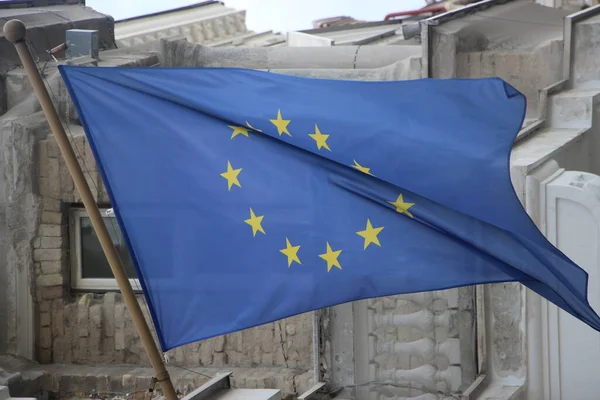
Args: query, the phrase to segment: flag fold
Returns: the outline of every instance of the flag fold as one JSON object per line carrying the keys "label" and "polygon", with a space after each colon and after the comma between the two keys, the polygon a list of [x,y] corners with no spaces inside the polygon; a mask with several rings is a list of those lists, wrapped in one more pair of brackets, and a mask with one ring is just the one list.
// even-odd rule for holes
{"label": "flag fold", "polygon": [[587,300],[587,274],[545,239],[523,209],[511,184],[509,166],[511,148],[525,116],[525,96],[500,79],[363,82],[303,78],[241,69],[59,67],[80,117],[145,294],[163,350],[316,309],[359,299],[487,283],[519,281],[598,331],[600,319]]}

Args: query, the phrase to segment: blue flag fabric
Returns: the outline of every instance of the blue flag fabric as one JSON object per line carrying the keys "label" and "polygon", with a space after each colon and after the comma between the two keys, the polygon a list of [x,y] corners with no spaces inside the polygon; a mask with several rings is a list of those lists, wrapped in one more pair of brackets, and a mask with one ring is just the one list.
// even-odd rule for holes
{"label": "blue flag fabric", "polygon": [[359,299],[485,283],[519,281],[599,331],[600,319],[587,302],[587,274],[547,241],[531,221],[514,193],[509,174],[509,154],[525,114],[526,98],[501,79],[364,82],[301,78],[241,69],[102,68],[60,66],[60,70],[80,116],[144,290],[163,350],[312,310]]}

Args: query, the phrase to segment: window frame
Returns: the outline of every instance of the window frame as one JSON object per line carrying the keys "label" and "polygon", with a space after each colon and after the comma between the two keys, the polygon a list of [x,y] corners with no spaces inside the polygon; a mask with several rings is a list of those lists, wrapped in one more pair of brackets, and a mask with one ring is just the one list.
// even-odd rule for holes
{"label": "window frame", "polygon": [[[75,207],[70,209],[69,216],[70,259],[71,287],[74,290],[89,291],[118,291],[119,287],[115,278],[83,278],[83,273],[81,238],[81,217],[90,217],[84,208]],[[130,279],[128,280],[135,293],[142,293],[141,286],[139,279]],[[106,211],[110,208],[99,208],[103,218],[111,218],[116,221],[115,215],[107,215]]]}

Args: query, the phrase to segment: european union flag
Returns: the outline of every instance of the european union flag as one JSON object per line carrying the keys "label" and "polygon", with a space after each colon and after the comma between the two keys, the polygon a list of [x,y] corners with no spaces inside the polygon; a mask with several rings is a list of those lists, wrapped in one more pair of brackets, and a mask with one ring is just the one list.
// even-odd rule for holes
{"label": "european union flag", "polygon": [[309,79],[241,69],[100,68],[60,66],[60,70],[78,110],[142,284],[163,350],[312,310],[359,299],[485,283],[519,281],[598,330],[600,319],[587,302],[587,274],[548,242],[531,221],[516,196],[509,177],[509,154],[525,115],[526,99],[501,79],[368,82]]}

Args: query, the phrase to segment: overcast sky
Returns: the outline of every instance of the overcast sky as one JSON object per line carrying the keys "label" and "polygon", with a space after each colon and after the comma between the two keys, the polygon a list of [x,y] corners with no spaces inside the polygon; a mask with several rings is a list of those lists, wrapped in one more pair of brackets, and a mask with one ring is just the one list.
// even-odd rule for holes
{"label": "overcast sky", "polygon": [[[311,29],[313,20],[334,16],[345,15],[359,19],[373,21],[382,20],[387,13],[419,8],[425,5],[425,0],[261,0],[224,0],[226,5],[237,9],[245,9],[247,13],[247,25],[249,29],[256,31],[272,30],[282,32],[306,29]],[[103,13],[111,15],[117,20],[156,12],[188,5],[200,2],[200,0],[85,0],[87,5]]]}

